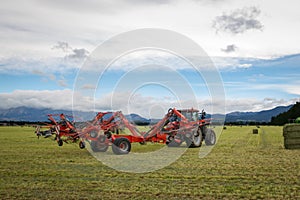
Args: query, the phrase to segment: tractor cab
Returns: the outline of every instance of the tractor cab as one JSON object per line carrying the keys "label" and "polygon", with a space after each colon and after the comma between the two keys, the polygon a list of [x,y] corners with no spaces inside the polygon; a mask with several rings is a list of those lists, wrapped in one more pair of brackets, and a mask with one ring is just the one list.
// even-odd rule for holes
{"label": "tractor cab", "polygon": [[182,110],[177,110],[189,121],[198,121],[199,117],[199,110],[195,109],[184,109]]}

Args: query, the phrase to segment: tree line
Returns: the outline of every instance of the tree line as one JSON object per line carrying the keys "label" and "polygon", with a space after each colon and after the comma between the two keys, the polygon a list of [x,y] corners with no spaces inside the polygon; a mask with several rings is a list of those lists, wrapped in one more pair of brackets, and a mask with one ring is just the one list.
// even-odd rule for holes
{"label": "tree line", "polygon": [[287,111],[280,114],[271,118],[271,120],[270,124],[273,125],[284,125],[284,124],[293,122],[296,118],[300,117],[300,102],[295,102],[297,103]]}

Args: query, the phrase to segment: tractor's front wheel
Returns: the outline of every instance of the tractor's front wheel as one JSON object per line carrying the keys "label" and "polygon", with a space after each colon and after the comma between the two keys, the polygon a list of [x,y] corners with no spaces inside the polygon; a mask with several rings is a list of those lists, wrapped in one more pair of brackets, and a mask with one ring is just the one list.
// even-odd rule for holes
{"label": "tractor's front wheel", "polygon": [[207,129],[207,131],[205,135],[205,144],[208,146],[214,145],[216,142],[216,135],[214,131],[215,130],[209,129]]}
{"label": "tractor's front wheel", "polygon": [[201,129],[199,128],[196,130],[192,131],[192,133],[191,138],[188,138],[186,142],[188,147],[190,148],[194,148],[199,147],[202,145],[202,139],[203,141]]}
{"label": "tractor's front wheel", "polygon": [[113,143],[112,148],[113,153],[118,155],[127,154],[129,153],[131,149],[131,145],[130,141],[126,138],[121,138],[123,137],[115,139]]}

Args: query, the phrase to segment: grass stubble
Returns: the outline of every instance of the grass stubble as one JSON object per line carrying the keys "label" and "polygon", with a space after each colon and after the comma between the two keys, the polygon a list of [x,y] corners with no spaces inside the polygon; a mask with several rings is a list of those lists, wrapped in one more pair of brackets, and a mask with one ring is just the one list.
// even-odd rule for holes
{"label": "grass stubble", "polygon": [[[248,126],[239,127],[235,126],[228,126],[221,135],[217,144],[210,154],[199,160],[199,148],[189,149],[174,163],[158,171],[147,173],[133,173],[119,172],[104,165],[89,154],[86,149],[79,149],[77,144],[65,144],[59,148],[55,141],[43,138],[37,139],[32,127],[0,127],[0,162],[0,174],[1,178],[0,187],[0,199],[141,199],[300,199],[300,150],[285,150],[283,144],[282,127],[268,126],[261,126],[258,134],[251,134],[254,127]],[[146,145],[132,144],[132,152],[144,152],[148,149],[152,150],[159,148],[161,144],[153,144],[149,143]]]}

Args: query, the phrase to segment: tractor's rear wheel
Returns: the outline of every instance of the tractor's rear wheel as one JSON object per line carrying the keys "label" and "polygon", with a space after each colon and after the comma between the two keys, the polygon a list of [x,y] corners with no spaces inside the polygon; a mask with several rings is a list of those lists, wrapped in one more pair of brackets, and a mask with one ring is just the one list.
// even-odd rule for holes
{"label": "tractor's rear wheel", "polygon": [[127,154],[129,153],[131,149],[131,145],[130,141],[126,138],[121,138],[123,137],[115,139],[113,143],[112,148],[113,153],[118,155]]}
{"label": "tractor's rear wheel", "polygon": [[91,141],[90,145],[93,152],[105,152],[107,151],[109,146],[107,145],[109,144],[98,142],[100,141]]}
{"label": "tractor's rear wheel", "polygon": [[208,146],[214,145],[216,142],[216,135],[214,131],[215,130],[209,129],[207,129],[207,131],[205,135],[205,144]]}

